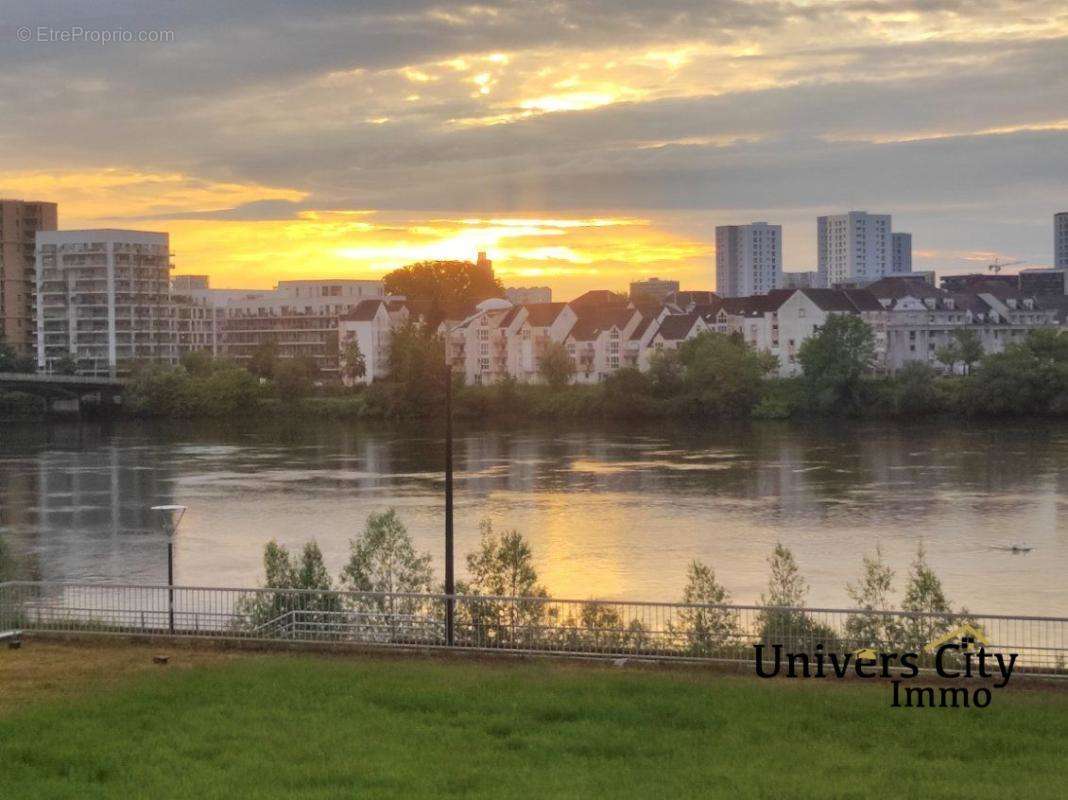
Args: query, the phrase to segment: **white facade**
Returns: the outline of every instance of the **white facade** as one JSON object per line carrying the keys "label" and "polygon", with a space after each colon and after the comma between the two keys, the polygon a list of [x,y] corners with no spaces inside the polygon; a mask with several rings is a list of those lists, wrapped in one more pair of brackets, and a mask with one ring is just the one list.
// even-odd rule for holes
{"label": "white facade", "polygon": [[891,227],[891,216],[887,214],[872,214],[862,211],[852,211],[845,214],[820,216],[817,220],[818,270],[824,278],[824,285],[829,286],[840,283],[875,281],[893,271]]}
{"label": "white facade", "polygon": [[1054,267],[1060,269],[1068,269],[1068,212],[1061,212],[1054,215]]}
{"label": "white facade", "polygon": [[[339,365],[345,385],[360,383],[367,384],[388,378],[390,369],[389,358],[392,333],[396,326],[404,324],[409,318],[409,312],[405,303],[395,300],[364,300],[353,311],[339,317],[338,330],[340,354]],[[345,356],[346,345],[356,342],[364,361],[364,375],[348,377]]]}
{"label": "white facade", "polygon": [[892,232],[892,273],[897,274],[912,273],[912,234],[904,232]]}
{"label": "white facade", "polygon": [[770,225],[765,222],[755,222],[744,225],[716,226],[716,293],[723,297],[734,297],[768,293],[782,285],[782,225]]}
{"label": "white facade", "polygon": [[98,229],[38,232],[36,240],[37,354],[39,367],[48,372],[59,359],[74,358],[81,374],[113,376],[127,369],[134,362],[151,361],[174,364],[177,354],[170,291],[170,257],[168,233]]}

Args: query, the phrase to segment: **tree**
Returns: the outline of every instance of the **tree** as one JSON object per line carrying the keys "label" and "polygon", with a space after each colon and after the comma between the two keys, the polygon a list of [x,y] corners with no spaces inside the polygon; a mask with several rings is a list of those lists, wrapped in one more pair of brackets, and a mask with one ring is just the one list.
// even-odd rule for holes
{"label": "tree", "polygon": [[272,339],[268,339],[257,346],[251,355],[248,364],[248,370],[259,378],[269,380],[273,378],[279,359],[279,351],[277,343]]}
{"label": "tree", "polygon": [[952,338],[944,345],[935,351],[936,358],[953,371],[957,363],[964,363],[964,374],[970,374],[973,365],[983,357],[984,351],[980,337],[975,330],[968,328],[956,328],[952,333]]}
{"label": "tree", "polygon": [[188,351],[181,356],[180,363],[189,375],[195,377],[205,377],[211,374],[215,367],[214,360],[211,354],[204,350]]}
{"label": "tree", "polygon": [[19,356],[13,347],[3,342],[0,342],[0,372],[32,373],[36,371],[36,362],[34,358],[26,356]]}
{"label": "tree", "polygon": [[856,607],[868,613],[850,615],[846,620],[845,628],[850,640],[849,646],[854,649],[864,647],[878,649],[894,647],[901,640],[901,626],[896,617],[890,614],[872,613],[892,608],[891,596],[894,571],[884,562],[880,548],[877,546],[873,556],[863,556],[863,573],[857,583],[847,584],[846,591]]}
{"label": "tree", "polygon": [[673,349],[654,351],[650,358],[647,373],[651,383],[654,395],[661,398],[665,398],[677,395],[683,388],[684,371],[677,350]]}
{"label": "tree", "polygon": [[52,370],[53,374],[64,375],[76,375],[78,371],[78,364],[76,359],[69,353],[65,353],[64,355],[52,361]]}
{"label": "tree", "polygon": [[902,607],[904,611],[924,615],[911,618],[906,621],[904,634],[907,646],[914,649],[918,652],[935,638],[942,635],[964,619],[956,619],[951,605],[945,594],[940,580],[927,563],[925,546],[919,543],[916,556],[911,566]]}
{"label": "tree", "polygon": [[574,362],[563,343],[555,341],[549,341],[538,362],[538,372],[543,381],[554,389],[559,389],[567,385],[571,381],[575,371]]}
{"label": "tree", "polygon": [[[476,645],[495,644],[533,644],[542,633],[547,610],[541,599],[549,597],[547,590],[539,584],[530,546],[516,530],[497,534],[488,520],[480,522],[480,542],[477,550],[467,555],[466,560],[470,581],[458,587],[458,593],[479,596],[463,602],[461,620],[469,626]],[[494,600],[486,597],[521,598],[514,600]]]}
{"label": "tree", "polygon": [[366,361],[357,341],[354,337],[345,343],[341,350],[341,368],[342,376],[348,384],[355,383],[366,375]]}
{"label": "tree", "polygon": [[319,547],[315,541],[306,542],[299,557],[292,556],[287,548],[272,539],[264,548],[265,589],[278,591],[262,591],[242,600],[238,607],[239,611],[253,628],[275,625],[281,632],[298,626],[302,629],[317,628],[317,635],[328,633],[335,627],[341,607],[339,596],[335,593]]}
{"label": "tree", "polygon": [[416,640],[425,636],[424,621],[435,616],[431,601],[424,598],[402,596],[408,594],[429,594],[433,580],[430,554],[417,552],[405,525],[398,518],[395,509],[391,508],[384,512],[369,515],[365,528],[359,537],[350,541],[350,557],[341,574],[341,583],[348,591],[364,593],[350,598],[349,605],[356,611],[365,635],[373,639],[395,642]]}
{"label": "tree", "polygon": [[1024,341],[1007,345],[1002,353],[990,353],[983,357],[967,385],[966,400],[971,411],[990,415],[1063,413],[1068,407],[1068,337],[1053,330],[1035,330]]}
{"label": "tree", "polygon": [[705,607],[726,605],[731,602],[727,591],[716,579],[713,569],[694,559],[687,569],[687,583],[683,594],[682,603],[694,608],[681,608],[678,613],[678,623],[671,628],[683,635],[687,651],[691,655],[711,655],[734,643],[740,634],[737,613],[729,608]]}
{"label": "tree", "polygon": [[308,356],[302,356],[289,359],[282,359],[278,361],[273,370],[273,378],[277,392],[282,400],[289,402],[295,402],[307,396],[314,387],[314,383],[320,371],[314,359]]}
{"label": "tree", "polygon": [[761,605],[766,607],[758,616],[761,640],[770,645],[781,644],[786,651],[812,651],[816,643],[825,642],[833,638],[833,632],[813,619],[804,609],[808,588],[807,582],[801,575],[792,551],[779,542],[768,560],[771,571],[766,594],[761,594]]}
{"label": "tree", "polygon": [[384,280],[385,290],[388,295],[404,295],[411,306],[433,330],[445,319],[459,319],[467,316],[476,304],[485,299],[504,296],[504,287],[491,271],[468,261],[424,261],[402,267],[387,274]]}
{"label": "tree", "polygon": [[894,391],[894,409],[898,414],[907,415],[924,414],[936,410],[939,404],[938,397],[935,387],[936,371],[928,364],[918,361],[909,361],[895,375],[893,387]]}
{"label": "tree", "polygon": [[822,410],[847,413],[861,408],[862,377],[871,368],[874,358],[874,335],[870,325],[858,316],[850,314],[831,314],[817,332],[802,343],[798,356],[812,405]]}
{"label": "tree", "polygon": [[764,388],[764,379],[777,365],[776,357],[760,353],[737,337],[706,331],[682,343],[678,349],[678,358],[683,367],[683,382],[686,395],[700,413],[718,416],[747,416],[759,400]]}
{"label": "tree", "polygon": [[441,410],[443,406],[446,375],[444,340],[426,325],[418,322],[406,322],[393,331],[390,340],[390,379],[396,388],[396,404],[393,410],[402,415],[426,414]]}

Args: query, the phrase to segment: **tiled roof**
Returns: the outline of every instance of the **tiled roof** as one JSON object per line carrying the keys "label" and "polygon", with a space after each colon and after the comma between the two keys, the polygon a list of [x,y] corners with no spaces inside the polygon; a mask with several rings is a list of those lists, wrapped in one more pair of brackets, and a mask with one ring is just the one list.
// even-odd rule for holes
{"label": "tiled roof", "polygon": [[692,312],[687,314],[675,315],[668,315],[662,319],[656,334],[666,340],[673,341],[684,340],[698,320],[698,313]]}
{"label": "tiled roof", "polygon": [[552,324],[566,305],[565,303],[559,302],[551,302],[547,303],[538,303],[526,304],[522,307],[528,311],[527,321],[533,326],[538,327],[546,327]]}
{"label": "tiled roof", "polygon": [[615,327],[622,330],[631,319],[638,312],[626,306],[614,305],[616,306],[591,306],[578,309],[578,319],[571,331],[569,336],[577,341],[591,341],[597,338],[602,331]]}
{"label": "tiled roof", "polygon": [[349,321],[368,321],[373,320],[383,302],[382,300],[374,299],[360,301],[353,310],[343,315],[339,315],[339,319]]}
{"label": "tiled roof", "polygon": [[656,317],[643,314],[641,319],[630,335],[629,340],[640,340]]}
{"label": "tiled roof", "polygon": [[615,306],[626,305],[629,300],[609,290],[591,290],[570,301],[569,305],[576,307],[581,306],[585,307],[601,305],[611,305]]}

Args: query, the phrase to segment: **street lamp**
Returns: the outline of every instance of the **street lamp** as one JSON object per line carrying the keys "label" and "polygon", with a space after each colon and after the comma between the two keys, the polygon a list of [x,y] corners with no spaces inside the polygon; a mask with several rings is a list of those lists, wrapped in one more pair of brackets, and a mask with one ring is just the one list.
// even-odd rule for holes
{"label": "street lamp", "polygon": [[151,507],[151,511],[156,512],[159,520],[160,527],[167,539],[167,568],[169,633],[174,634],[175,630],[174,605],[174,578],[173,559],[174,537],[181,520],[186,510],[186,506],[178,505],[160,505]]}
{"label": "street lamp", "polygon": [[446,352],[445,379],[445,531],[445,582],[446,604],[446,645],[451,647],[454,643],[454,614],[455,610],[454,559],[453,486],[453,443],[452,420],[452,387],[453,371]]}

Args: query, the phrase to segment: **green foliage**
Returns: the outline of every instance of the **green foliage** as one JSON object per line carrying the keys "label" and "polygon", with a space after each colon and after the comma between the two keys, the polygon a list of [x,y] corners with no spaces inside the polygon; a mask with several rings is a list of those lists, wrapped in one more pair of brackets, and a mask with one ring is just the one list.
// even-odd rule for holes
{"label": "green foliage", "polygon": [[[262,591],[238,603],[238,612],[246,617],[248,626],[254,629],[275,626],[284,632],[289,625],[322,625],[336,621],[334,616],[341,610],[339,597],[331,591],[333,587],[319,547],[313,540],[305,544],[299,557],[292,556],[286,547],[272,540],[264,548],[265,589],[275,589],[284,591]],[[324,635],[324,630],[318,630],[317,635]]]}
{"label": "green foliage", "polygon": [[1029,414],[1036,415],[1068,413],[1068,336],[1051,329],[1031,331],[1023,342],[1007,345],[1003,353],[994,353],[984,356],[968,382],[964,401],[969,411],[980,414],[995,415]]}
{"label": "green foliage", "polygon": [[124,398],[124,407],[127,412],[140,416],[185,418],[190,417],[224,417],[255,412],[265,392],[257,379],[247,371],[230,362],[197,358],[192,364],[195,373],[191,374],[183,365],[176,368],[163,365],[143,366],[131,375]]}
{"label": "green foliage", "polygon": [[679,609],[677,622],[672,629],[683,637],[688,654],[706,656],[722,652],[725,648],[736,644],[740,633],[737,612],[727,608],[701,607],[708,606],[728,605],[731,599],[725,588],[717,582],[713,569],[695,560],[690,563],[687,572],[687,581],[681,603],[698,607]]}
{"label": "green foliage", "polygon": [[575,371],[575,365],[564,344],[560,342],[550,341],[546,346],[538,363],[538,374],[546,384],[555,389],[559,389],[567,385],[571,381]]}
{"label": "green foliage", "polygon": [[434,606],[433,601],[418,597],[396,597],[397,593],[427,594],[431,591],[433,580],[430,554],[418,554],[407,530],[392,508],[385,512],[369,515],[365,528],[359,537],[350,541],[350,557],[341,574],[341,585],[348,591],[363,593],[349,597],[346,602],[354,614],[355,626],[364,638],[397,643],[419,639],[427,633],[412,626],[412,619],[429,616],[431,609],[443,615],[443,609]]}
{"label": "green foliage", "polygon": [[786,652],[795,651],[811,652],[817,643],[830,644],[836,636],[828,627],[817,622],[804,608],[808,591],[808,584],[801,575],[793,553],[780,542],[775,547],[768,561],[771,571],[766,594],[762,594],[760,605],[772,607],[761,611],[758,618],[761,640],[769,645],[782,644]]}
{"label": "green foliage", "polygon": [[[869,612],[893,609],[892,590],[894,572],[883,560],[881,549],[877,547],[873,556],[863,557],[863,572],[857,583],[847,585],[846,590],[855,607]],[[851,615],[846,619],[845,628],[851,650],[869,646],[877,651],[895,648],[902,638],[902,627],[898,617],[891,615],[867,613]]]}
{"label": "green foliage", "polygon": [[659,398],[666,398],[678,395],[682,391],[684,384],[684,370],[677,351],[673,349],[654,351],[650,358],[647,373],[652,386],[653,394]]}
{"label": "green foliage", "polygon": [[[934,639],[942,635],[964,620],[956,617],[951,605],[945,594],[940,580],[927,563],[925,549],[921,543],[918,547],[916,557],[911,566],[902,607],[904,611],[915,612],[929,616],[918,617],[906,620],[903,633],[905,646],[918,651]],[[963,609],[960,614],[967,614]]]}
{"label": "green foliage", "polygon": [[471,312],[476,304],[485,299],[504,296],[504,286],[492,274],[467,261],[425,261],[405,266],[388,273],[384,279],[386,293],[390,295],[403,295],[418,314],[422,316],[430,328],[435,329],[444,319],[461,319]]}
{"label": "green foliage", "polygon": [[[481,596],[476,600],[465,600],[458,605],[458,617],[461,630],[471,643],[481,646],[516,646],[533,644],[548,622],[547,605],[534,598],[548,598],[548,591],[539,584],[530,546],[516,530],[497,534],[489,520],[480,522],[480,542],[477,550],[467,555],[466,560],[469,581],[457,587],[458,594]],[[482,598],[488,597],[533,598],[528,601],[500,601]]]}
{"label": "green foliage", "polygon": [[0,342],[0,373],[6,372],[19,373],[31,373],[35,372],[37,367],[35,358],[28,356],[19,356],[13,347],[1,341]]}
{"label": "green foliage", "polygon": [[292,358],[280,359],[275,365],[273,375],[274,386],[279,397],[286,403],[293,403],[309,395],[313,390],[315,381],[319,374],[319,367],[313,358],[306,356]]}
{"label": "green foliage", "polygon": [[935,386],[939,374],[934,368],[923,362],[909,362],[896,373],[893,382],[893,411],[900,415],[915,416],[937,412],[941,407],[941,401]]}
{"label": "green foliage", "polygon": [[874,359],[874,335],[870,325],[858,316],[847,314],[832,314],[818,331],[802,343],[798,356],[807,387],[811,406],[818,411],[840,414],[856,413],[863,405],[863,377],[870,369]]}
{"label": "green foliage", "polygon": [[700,416],[747,416],[759,400],[764,389],[765,378],[776,366],[777,360],[752,348],[739,338],[712,332],[704,332],[685,342],[678,348],[678,358],[683,368],[683,392],[692,414]]}
{"label": "green foliage", "polygon": [[388,405],[391,414],[401,416],[420,416],[440,413],[443,407],[446,375],[444,341],[429,326],[419,323],[407,322],[393,331],[390,341],[390,381],[392,385]]}
{"label": "green foliage", "polygon": [[269,380],[273,378],[280,358],[278,345],[272,338],[260,344],[252,353],[248,362],[248,370],[257,377]]}
{"label": "green foliage", "polygon": [[62,375],[76,375],[78,371],[78,364],[76,359],[68,353],[52,361],[51,368],[53,374]]}
{"label": "green foliage", "polygon": [[357,341],[354,337],[341,347],[340,360],[340,366],[343,378],[350,382],[356,381],[366,376],[366,361]]}
{"label": "green foliage", "polygon": [[653,386],[648,375],[633,367],[627,367],[619,369],[608,375],[600,385],[602,396],[602,412],[606,417],[618,419],[647,417],[656,414],[658,406],[652,394]]}

